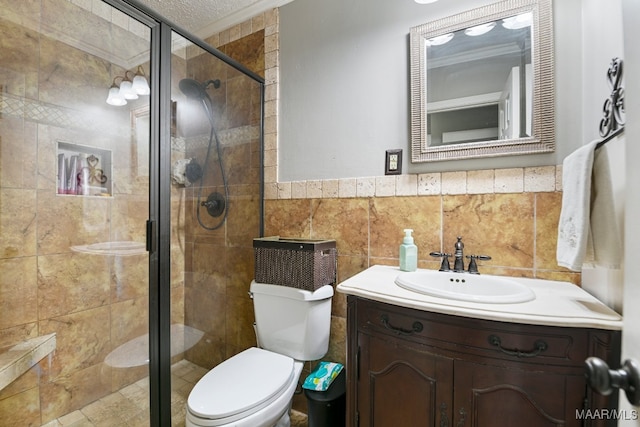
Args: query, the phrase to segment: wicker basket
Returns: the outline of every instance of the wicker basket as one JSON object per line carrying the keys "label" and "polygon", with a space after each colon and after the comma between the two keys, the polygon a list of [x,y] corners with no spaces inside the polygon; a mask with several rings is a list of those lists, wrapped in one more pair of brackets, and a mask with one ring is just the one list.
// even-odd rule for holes
{"label": "wicker basket", "polygon": [[253,244],[255,255],[255,278],[256,282],[280,285],[313,291],[323,286],[336,283],[337,257],[336,242],[332,240],[314,240],[277,237],[255,238]]}

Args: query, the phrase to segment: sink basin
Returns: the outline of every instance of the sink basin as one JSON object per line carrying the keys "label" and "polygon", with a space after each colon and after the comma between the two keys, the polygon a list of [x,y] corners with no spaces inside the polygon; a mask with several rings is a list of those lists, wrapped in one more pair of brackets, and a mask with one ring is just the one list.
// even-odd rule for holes
{"label": "sink basin", "polygon": [[464,273],[443,272],[431,270],[418,270],[413,272],[402,273],[396,277],[395,282],[400,287],[416,292],[445,299],[465,301],[480,303],[521,303],[535,299],[535,293],[525,285],[507,278],[488,275],[475,275]]}

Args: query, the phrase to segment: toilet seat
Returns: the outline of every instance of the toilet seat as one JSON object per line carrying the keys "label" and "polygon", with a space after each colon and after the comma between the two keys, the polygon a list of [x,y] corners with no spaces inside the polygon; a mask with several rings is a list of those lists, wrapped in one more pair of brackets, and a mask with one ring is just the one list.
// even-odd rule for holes
{"label": "toilet seat", "polygon": [[254,347],[246,350],[216,366],[199,381],[190,393],[187,404],[189,412],[212,426],[230,423],[246,417],[269,405],[276,400],[291,383],[296,375],[294,371],[294,360],[287,356]]}

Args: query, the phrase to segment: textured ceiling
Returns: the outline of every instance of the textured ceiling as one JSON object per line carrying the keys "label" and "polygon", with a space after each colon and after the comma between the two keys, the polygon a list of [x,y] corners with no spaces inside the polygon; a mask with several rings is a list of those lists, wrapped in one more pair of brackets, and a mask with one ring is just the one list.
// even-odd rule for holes
{"label": "textured ceiling", "polygon": [[138,2],[152,9],[170,21],[193,34],[203,38],[241,22],[266,10],[285,4],[293,0],[138,0]]}

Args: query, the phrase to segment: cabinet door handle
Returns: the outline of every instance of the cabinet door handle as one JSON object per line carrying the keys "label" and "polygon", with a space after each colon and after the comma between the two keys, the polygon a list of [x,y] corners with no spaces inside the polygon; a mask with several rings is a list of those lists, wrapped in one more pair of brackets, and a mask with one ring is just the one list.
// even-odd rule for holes
{"label": "cabinet door handle", "polygon": [[381,320],[384,326],[388,329],[400,335],[410,335],[414,333],[418,333],[422,331],[423,327],[422,323],[418,321],[414,321],[411,329],[407,329],[391,325],[389,321],[388,315],[385,314],[381,315]]}
{"label": "cabinet door handle", "polygon": [[545,341],[541,340],[535,341],[534,345],[534,349],[530,351],[523,351],[516,349],[508,349],[501,346],[501,340],[498,336],[494,335],[490,335],[488,338],[489,343],[493,346],[497,347],[502,353],[520,358],[534,357],[539,355],[542,352],[547,350],[548,345]]}
{"label": "cabinet door handle", "polygon": [[585,360],[586,368],[586,375],[589,386],[597,392],[605,396],[610,394],[616,389],[621,389],[625,391],[627,398],[632,405],[640,405],[640,363],[633,359],[628,359],[624,361],[622,368],[615,370],[610,370],[606,362],[596,357],[590,357]]}

